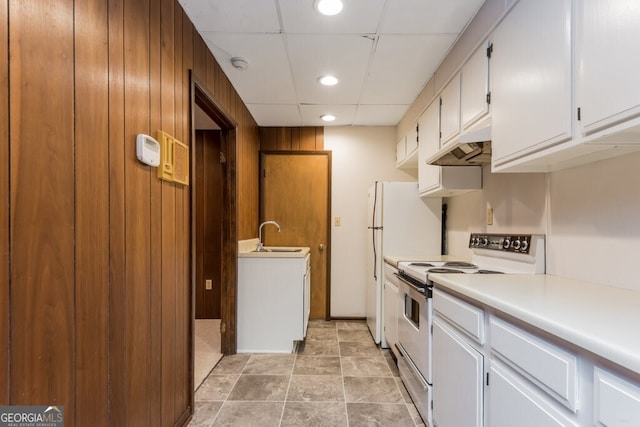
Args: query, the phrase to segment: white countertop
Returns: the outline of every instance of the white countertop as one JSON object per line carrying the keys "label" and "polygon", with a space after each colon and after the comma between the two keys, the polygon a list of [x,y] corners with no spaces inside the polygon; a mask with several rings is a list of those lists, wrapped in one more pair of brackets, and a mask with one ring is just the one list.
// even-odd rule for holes
{"label": "white countertop", "polygon": [[501,311],[628,369],[640,374],[640,292],[547,275],[506,275],[430,274],[436,288],[449,289],[466,296],[484,305]]}
{"label": "white countertop", "polygon": [[[256,252],[255,249],[259,240],[257,239],[251,239],[238,241],[238,258],[305,258],[310,252],[310,247],[291,247],[269,246],[265,246],[265,251]],[[297,251],[288,251],[286,250],[295,250]],[[278,251],[280,250],[284,250],[286,251]]]}

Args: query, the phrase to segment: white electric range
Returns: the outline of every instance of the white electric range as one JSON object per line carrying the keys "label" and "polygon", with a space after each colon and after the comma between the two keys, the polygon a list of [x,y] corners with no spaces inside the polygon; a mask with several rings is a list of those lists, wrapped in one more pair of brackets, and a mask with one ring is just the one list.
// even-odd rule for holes
{"label": "white electric range", "polygon": [[431,409],[432,367],[432,295],[433,284],[429,278],[429,274],[545,274],[545,235],[517,234],[475,234],[470,234],[469,245],[473,253],[471,262],[457,261],[403,261],[398,263],[398,279],[402,302],[402,309],[398,321],[398,351],[401,356],[397,359],[400,375],[416,406],[425,423],[432,425]]}

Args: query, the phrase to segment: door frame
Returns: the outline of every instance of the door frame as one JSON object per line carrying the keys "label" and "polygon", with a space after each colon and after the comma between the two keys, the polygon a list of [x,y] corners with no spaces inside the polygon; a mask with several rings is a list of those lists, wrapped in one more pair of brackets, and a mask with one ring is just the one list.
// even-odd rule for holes
{"label": "door frame", "polygon": [[[190,114],[191,140],[195,145],[195,105],[199,106],[221,129],[221,147],[225,158],[223,192],[223,216],[221,278],[221,354],[235,354],[237,349],[236,334],[237,269],[237,178],[236,174],[237,162],[236,154],[237,140],[237,124],[231,117],[214,99],[208,92],[204,83],[190,69]],[[195,210],[195,152],[193,144],[190,151],[190,180],[191,184],[190,199],[191,212],[190,221],[191,253],[189,267],[190,271],[191,295],[190,317],[191,325],[191,378],[193,383],[193,374],[195,350],[195,298],[196,252],[195,237],[196,231]]]}
{"label": "door frame", "polygon": [[[326,235],[327,248],[325,249],[327,258],[326,267],[326,289],[325,293],[326,299],[325,316],[325,320],[331,320],[331,240],[332,230],[331,226],[332,198],[332,151],[328,150],[260,150],[260,158],[259,169],[261,175],[264,165],[264,157],[267,155],[322,155],[327,156],[328,167],[327,174],[327,196],[326,229],[327,237]],[[259,214],[260,222],[264,221],[263,202],[263,197],[264,192],[262,179],[260,177],[259,182]]]}

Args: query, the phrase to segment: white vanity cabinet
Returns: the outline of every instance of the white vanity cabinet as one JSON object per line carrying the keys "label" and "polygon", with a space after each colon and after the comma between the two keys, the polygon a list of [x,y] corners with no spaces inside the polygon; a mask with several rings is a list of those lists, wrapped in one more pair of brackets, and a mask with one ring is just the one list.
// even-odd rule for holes
{"label": "white vanity cabinet", "polygon": [[[577,23],[577,61],[576,80],[577,106],[580,110],[580,124],[583,135],[590,136],[597,132],[617,126],[616,130],[625,129],[631,126],[640,126],[640,86],[638,82],[638,69],[640,69],[640,57],[637,53],[640,36],[640,9],[636,0],[603,1],[599,0],[580,0],[578,4]],[[629,137],[634,136],[631,141],[637,144],[640,136],[640,129],[636,129],[631,135],[623,135],[615,140],[619,142],[630,142]],[[604,135],[612,132],[600,132]],[[632,124],[630,119],[636,119]]]}
{"label": "white vanity cabinet", "polygon": [[427,164],[426,160],[438,151],[440,146],[439,131],[439,101],[433,101],[421,116],[418,121],[420,132],[419,161],[418,174],[418,190],[421,197],[449,197],[482,188],[482,166],[459,167],[453,166],[435,166]]}
{"label": "white vanity cabinet", "polygon": [[493,49],[491,60],[492,167],[494,171],[517,171],[520,158],[571,140],[573,135],[572,54],[572,0],[519,0],[492,33]]}
{"label": "white vanity cabinet", "polygon": [[484,375],[484,357],[482,353],[482,343],[484,339],[484,316],[481,310],[435,288],[433,295],[434,316],[433,327],[433,419],[435,427],[483,427],[484,401],[483,381]]}
{"label": "white vanity cabinet", "polygon": [[310,304],[310,256],[307,249],[307,256],[276,257],[262,256],[238,258],[237,335],[237,352],[259,352],[290,353],[294,350],[295,342],[305,339],[309,316]]}
{"label": "white vanity cabinet", "polygon": [[398,342],[398,320],[400,304],[400,294],[397,279],[395,275],[399,270],[386,262],[384,265],[384,286],[383,309],[383,324],[384,338],[382,342],[394,352],[398,357],[396,345]]}

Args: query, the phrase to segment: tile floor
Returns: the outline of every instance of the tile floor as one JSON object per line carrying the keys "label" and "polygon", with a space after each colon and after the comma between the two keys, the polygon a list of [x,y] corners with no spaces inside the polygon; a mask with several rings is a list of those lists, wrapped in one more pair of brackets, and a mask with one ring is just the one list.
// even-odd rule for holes
{"label": "tile floor", "polygon": [[307,337],[296,354],[241,354],[223,357],[195,393],[195,413],[189,427],[214,426],[303,426],[307,427],[370,426],[423,426],[421,418],[402,384],[389,350],[383,350],[375,345],[364,322],[326,321],[311,321],[309,327]]}

